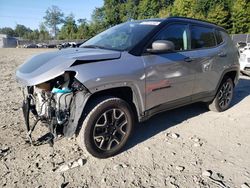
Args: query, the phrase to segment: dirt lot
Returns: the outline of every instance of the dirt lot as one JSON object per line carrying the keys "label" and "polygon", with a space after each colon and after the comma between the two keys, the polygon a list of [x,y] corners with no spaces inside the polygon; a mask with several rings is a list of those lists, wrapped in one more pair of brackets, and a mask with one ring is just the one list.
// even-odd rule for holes
{"label": "dirt lot", "polygon": [[[15,69],[26,59],[34,54],[48,50],[30,49],[0,49],[0,123],[0,187],[95,187],[224,187],[248,187],[250,183],[250,86],[250,79],[242,76],[236,88],[232,107],[224,113],[209,112],[202,104],[195,104],[167,112],[154,117],[145,123],[137,125],[135,132],[126,149],[120,154],[109,159],[101,160],[92,157],[80,149],[74,139],[63,139],[55,143],[54,148],[48,145],[36,146],[30,146],[27,142],[25,128],[21,108],[22,95],[15,80]],[[78,160],[82,163],[79,166],[68,170],[63,168],[70,166],[71,162]],[[36,131],[36,136],[41,135],[45,129],[40,126]]]}

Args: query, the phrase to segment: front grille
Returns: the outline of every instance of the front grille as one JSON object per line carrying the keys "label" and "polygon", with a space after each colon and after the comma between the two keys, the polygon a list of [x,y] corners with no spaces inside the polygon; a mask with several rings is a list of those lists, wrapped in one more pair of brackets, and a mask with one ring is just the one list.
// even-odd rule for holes
{"label": "front grille", "polygon": [[250,58],[247,58],[247,62],[250,63]]}

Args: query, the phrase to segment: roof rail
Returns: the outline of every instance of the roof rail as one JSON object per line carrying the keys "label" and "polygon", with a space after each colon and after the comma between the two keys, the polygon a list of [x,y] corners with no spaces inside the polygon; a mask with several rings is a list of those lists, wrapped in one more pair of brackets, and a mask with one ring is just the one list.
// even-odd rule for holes
{"label": "roof rail", "polygon": [[[203,22],[207,23],[218,26],[216,24],[205,20],[202,20],[194,18],[179,16],[171,16],[166,18],[178,18],[191,20]],[[219,25],[219,27],[220,27],[220,26]]]}

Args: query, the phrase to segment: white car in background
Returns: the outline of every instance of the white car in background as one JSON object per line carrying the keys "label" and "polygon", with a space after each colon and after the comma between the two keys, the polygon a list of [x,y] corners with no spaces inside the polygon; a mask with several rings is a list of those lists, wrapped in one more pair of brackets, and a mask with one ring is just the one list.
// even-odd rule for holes
{"label": "white car in background", "polygon": [[249,43],[244,47],[245,48],[239,51],[240,53],[239,64],[240,62],[240,69],[243,74],[248,74],[246,75],[250,76],[250,43]]}
{"label": "white car in background", "polygon": [[247,43],[245,42],[240,42],[242,41],[238,42],[236,46],[238,49],[240,53],[242,52],[247,45]]}

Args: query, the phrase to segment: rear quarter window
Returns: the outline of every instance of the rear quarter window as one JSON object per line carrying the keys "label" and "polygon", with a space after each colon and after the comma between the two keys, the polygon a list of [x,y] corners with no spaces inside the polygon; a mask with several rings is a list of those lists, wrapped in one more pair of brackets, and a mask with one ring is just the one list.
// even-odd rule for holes
{"label": "rear quarter window", "polygon": [[208,48],[216,46],[216,42],[214,34],[214,29],[198,26],[191,26],[191,48],[193,49],[197,49]]}

